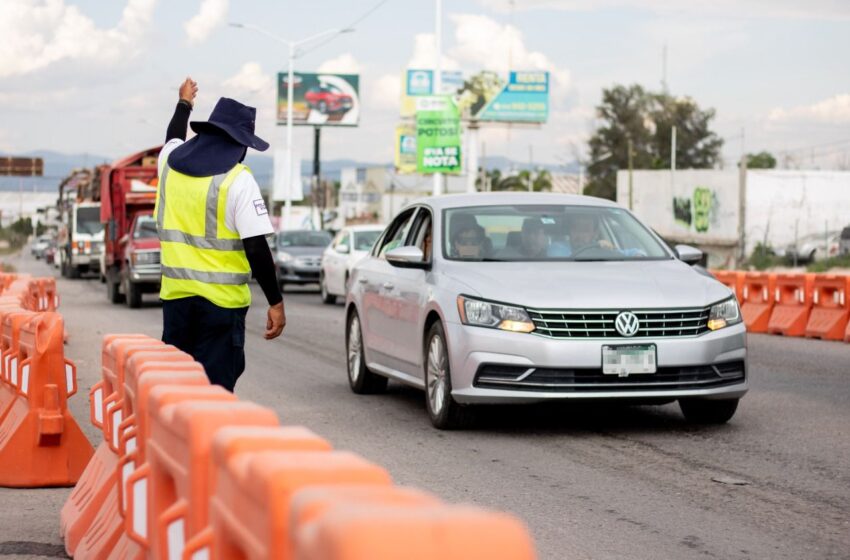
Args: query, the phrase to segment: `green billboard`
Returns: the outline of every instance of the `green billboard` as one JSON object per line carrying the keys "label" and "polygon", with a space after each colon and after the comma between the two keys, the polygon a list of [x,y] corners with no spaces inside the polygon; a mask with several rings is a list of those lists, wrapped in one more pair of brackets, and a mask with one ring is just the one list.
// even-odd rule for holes
{"label": "green billboard", "polygon": [[417,98],[416,105],[416,131],[417,171],[422,174],[439,173],[461,173],[461,123],[459,110],[452,96],[430,96]]}

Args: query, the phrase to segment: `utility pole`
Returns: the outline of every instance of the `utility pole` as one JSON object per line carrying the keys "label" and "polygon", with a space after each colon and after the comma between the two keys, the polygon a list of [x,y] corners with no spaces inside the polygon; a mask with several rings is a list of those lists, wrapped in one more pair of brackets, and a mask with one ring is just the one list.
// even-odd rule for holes
{"label": "utility pole", "polygon": [[[433,82],[435,95],[442,95],[442,75],[441,52],[442,30],[442,0],[436,0],[436,17],[435,26],[436,60],[434,78]],[[433,176],[433,195],[438,196],[443,194],[443,190],[442,173],[436,172]]]}
{"label": "utility pole", "polygon": [[631,138],[627,138],[628,162],[628,182],[629,210],[633,210],[633,144]]}
{"label": "utility pole", "polygon": [[314,186],[314,192],[317,198],[316,201],[319,213],[319,219],[320,229],[324,229],[324,222],[325,194],[322,189],[321,178],[320,149],[321,126],[314,126],[314,150],[313,173],[312,181]]}
{"label": "utility pole", "polygon": [[478,175],[479,159],[478,153],[479,131],[478,123],[474,120],[471,120],[467,129],[467,137],[468,141],[467,146],[467,193],[473,193],[477,192],[475,183]]}
{"label": "utility pole", "polygon": [[741,134],[742,150],[739,168],[739,241],[740,246],[739,257],[739,262],[743,262],[746,258],[746,198],[747,176],[747,159],[745,147],[745,131],[742,127]]}
{"label": "utility pole", "polygon": [[662,78],[661,83],[663,92],[666,94],[668,93],[667,75],[667,61],[668,51],[666,42],[665,42],[662,49]]}
{"label": "utility pole", "polygon": [[671,171],[675,172],[676,168],[676,158],[677,136],[677,127],[673,125],[671,133]]}
{"label": "utility pole", "polygon": [[529,145],[529,164],[528,187],[528,191],[533,193],[533,145]]}
{"label": "utility pole", "polygon": [[482,143],[481,172],[481,192],[489,192],[490,189],[488,184],[488,180],[486,164],[486,143]]}

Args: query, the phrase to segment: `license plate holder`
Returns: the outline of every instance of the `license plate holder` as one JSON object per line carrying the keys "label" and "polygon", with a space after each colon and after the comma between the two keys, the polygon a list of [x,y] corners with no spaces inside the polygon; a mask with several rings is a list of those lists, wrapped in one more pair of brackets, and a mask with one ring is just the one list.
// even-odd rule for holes
{"label": "license plate holder", "polygon": [[602,366],[603,374],[624,377],[631,375],[655,374],[657,370],[657,352],[655,344],[643,344],[639,345],[602,345]]}

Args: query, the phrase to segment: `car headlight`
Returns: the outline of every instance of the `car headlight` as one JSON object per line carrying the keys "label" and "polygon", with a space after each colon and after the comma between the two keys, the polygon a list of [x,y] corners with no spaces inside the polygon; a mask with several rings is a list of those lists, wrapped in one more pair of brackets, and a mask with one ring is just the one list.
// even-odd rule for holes
{"label": "car headlight", "polygon": [[135,252],[131,254],[131,258],[134,265],[153,264],[158,262],[158,252]]}
{"label": "car headlight", "polygon": [[740,310],[736,298],[733,297],[716,304],[711,307],[707,325],[710,330],[714,331],[738,323],[742,320]]}
{"label": "car headlight", "polygon": [[519,307],[472,299],[460,295],[457,299],[458,309],[462,323],[466,325],[494,328],[513,332],[530,333],[535,329],[534,325],[525,309]]}
{"label": "car headlight", "polygon": [[277,253],[278,260],[282,263],[289,262],[293,260],[293,256],[290,254],[282,251]]}

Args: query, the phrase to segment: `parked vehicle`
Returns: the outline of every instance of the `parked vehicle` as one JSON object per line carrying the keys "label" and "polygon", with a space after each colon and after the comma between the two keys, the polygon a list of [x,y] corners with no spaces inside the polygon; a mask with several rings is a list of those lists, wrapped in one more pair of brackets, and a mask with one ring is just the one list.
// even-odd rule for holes
{"label": "parked vehicle", "polygon": [[56,257],[57,249],[56,240],[51,236],[47,242],[47,246],[43,252],[43,256],[46,264],[53,265]]}
{"label": "parked vehicle", "polygon": [[842,255],[850,255],[850,226],[843,228],[840,236],[839,249],[839,253]]}
{"label": "parked vehicle", "polygon": [[387,227],[368,256],[353,267],[346,305],[347,378],[354,393],[381,392],[390,378],[425,390],[428,415],[437,428],[462,426],[472,404],[483,403],[527,403],[562,399],[613,400],[658,404],[678,401],[684,415],[691,422],[724,423],[734,415],[740,398],[748,391],[746,331],[732,290],[692,269],[703,256],[699,250],[679,244],[672,251],[629,211],[609,201],[590,197],[533,193],[499,193],[427,198],[403,210]]}
{"label": "parked vehicle", "polygon": [[151,237],[151,222],[156,196],[157,174],[156,165],[160,147],[155,147],[126,157],[102,168],[100,175],[100,194],[103,206],[101,219],[106,225],[106,239],[102,267],[102,275],[105,280],[107,296],[112,303],[126,302],[131,307],[140,307],[142,294],[158,290],[160,277],[152,272],[159,269],[159,242],[156,236]]}
{"label": "parked vehicle", "polygon": [[331,234],[326,231],[304,230],[293,230],[276,233],[274,257],[279,282],[282,290],[285,284],[293,284],[300,285],[318,283],[321,269],[321,257],[324,250],[332,240]]}
{"label": "parked vehicle", "polygon": [[796,244],[792,243],[784,248],[777,251],[777,256],[783,257],[787,260],[792,262],[809,263],[828,258],[838,256],[841,236],[840,231],[829,232],[809,235],[799,238]]}
{"label": "parked vehicle", "polygon": [[58,239],[59,248],[60,268],[62,276],[70,278],[78,278],[83,274],[98,268],[100,254],[103,249],[103,242],[104,238],[103,225],[100,220],[100,210],[101,206],[99,202],[86,201],[72,203],[65,211]]}
{"label": "parked vehicle", "polygon": [[324,303],[331,304],[335,303],[337,297],[345,297],[347,291],[348,281],[352,267],[370,251],[375,241],[384,229],[384,225],[359,225],[347,227],[338,232],[330,246],[326,248],[322,256],[320,279],[321,296]]}
{"label": "parked vehicle", "polygon": [[314,109],[323,114],[347,111],[353,107],[353,100],[351,96],[344,93],[337,87],[327,84],[311,88],[305,93],[304,97],[309,106]]}
{"label": "parked vehicle", "polygon": [[41,259],[49,245],[50,240],[52,239],[50,235],[41,235],[33,240],[31,247],[31,255],[37,259]]}

